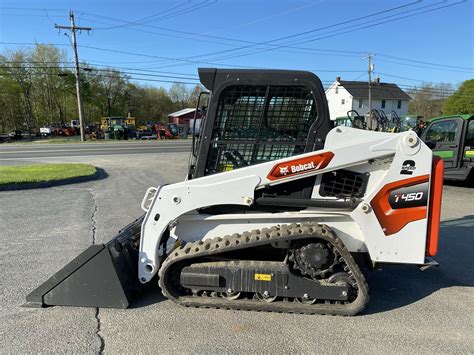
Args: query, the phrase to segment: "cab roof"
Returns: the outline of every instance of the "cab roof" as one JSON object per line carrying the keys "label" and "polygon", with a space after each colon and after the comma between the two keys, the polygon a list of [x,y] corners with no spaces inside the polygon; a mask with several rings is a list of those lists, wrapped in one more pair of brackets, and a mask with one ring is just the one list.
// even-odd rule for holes
{"label": "cab roof", "polygon": [[430,122],[440,119],[453,118],[461,118],[465,120],[468,120],[474,117],[474,114],[456,114],[452,115],[445,115],[437,117],[432,118],[427,121]]}

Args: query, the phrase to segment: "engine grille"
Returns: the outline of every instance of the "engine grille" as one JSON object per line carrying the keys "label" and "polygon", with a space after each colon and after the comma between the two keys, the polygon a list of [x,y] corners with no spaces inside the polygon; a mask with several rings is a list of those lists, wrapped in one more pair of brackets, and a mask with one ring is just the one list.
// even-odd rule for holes
{"label": "engine grille", "polygon": [[340,170],[323,174],[319,194],[326,197],[349,198],[360,198],[364,196],[367,186],[368,174],[364,174],[353,172],[346,170]]}

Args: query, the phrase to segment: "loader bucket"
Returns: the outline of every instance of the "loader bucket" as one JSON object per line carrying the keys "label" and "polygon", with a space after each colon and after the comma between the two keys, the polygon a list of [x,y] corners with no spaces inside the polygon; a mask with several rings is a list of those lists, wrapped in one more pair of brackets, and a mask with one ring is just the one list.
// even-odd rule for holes
{"label": "loader bucket", "polygon": [[143,216],[123,229],[112,240],[105,244],[92,245],[27,296],[24,307],[45,307],[57,305],[68,306],[100,307],[115,308],[127,308],[131,302],[141,291],[142,287],[138,280],[138,256],[137,245],[139,241]]}

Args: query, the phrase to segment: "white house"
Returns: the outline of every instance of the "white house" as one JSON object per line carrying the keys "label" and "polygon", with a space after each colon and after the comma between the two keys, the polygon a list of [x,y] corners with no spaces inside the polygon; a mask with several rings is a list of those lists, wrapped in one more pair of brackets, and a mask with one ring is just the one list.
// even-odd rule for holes
{"label": "white house", "polygon": [[[362,116],[368,114],[369,109],[368,98],[368,82],[356,81],[344,81],[337,77],[336,80],[326,91],[330,114],[330,118],[334,120],[338,117],[347,117],[348,111],[355,110]],[[372,109],[383,110],[390,119],[392,112],[396,112],[399,116],[406,115],[408,111],[408,104],[411,97],[395,84],[391,83],[381,83],[378,79],[371,83],[371,103]]]}

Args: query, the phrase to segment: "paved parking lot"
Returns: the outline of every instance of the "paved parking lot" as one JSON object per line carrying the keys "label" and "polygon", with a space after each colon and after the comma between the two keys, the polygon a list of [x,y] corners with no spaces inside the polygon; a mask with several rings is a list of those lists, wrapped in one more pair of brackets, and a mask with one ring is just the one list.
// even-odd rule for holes
{"label": "paved parking lot", "polygon": [[[55,352],[97,353],[103,351],[110,353],[163,352],[305,352],[332,353],[383,352],[426,353],[430,352],[467,353],[474,351],[474,270],[472,263],[474,256],[474,189],[446,186],[443,207],[440,252],[437,259],[442,266],[422,272],[414,267],[392,267],[372,273],[369,279],[371,301],[366,311],[358,317],[314,316],[182,308],[164,299],[158,292],[149,294],[126,310],[55,307],[44,309],[19,308],[27,294],[94,241],[98,243],[107,241],[122,227],[141,214],[139,205],[145,191],[149,186],[182,180],[186,173],[187,153],[163,153],[158,154],[75,157],[68,161],[91,163],[106,170],[109,178],[98,181],[46,189],[0,192],[0,263],[1,271],[0,344],[2,353]],[[63,161],[67,158],[55,158],[42,161]]]}

